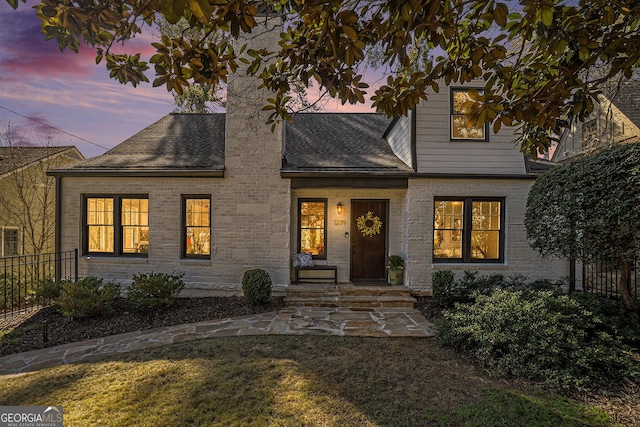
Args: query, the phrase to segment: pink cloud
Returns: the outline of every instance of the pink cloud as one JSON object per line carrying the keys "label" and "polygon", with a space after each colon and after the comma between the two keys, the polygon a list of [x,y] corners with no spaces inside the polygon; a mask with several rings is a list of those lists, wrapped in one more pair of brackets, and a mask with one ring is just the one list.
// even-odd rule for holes
{"label": "pink cloud", "polygon": [[81,48],[77,55],[70,51],[61,52],[54,40],[46,41],[40,29],[40,22],[33,9],[24,9],[14,10],[6,8],[0,12],[0,38],[4,41],[0,47],[0,73],[5,80],[23,80],[58,75],[76,76],[93,74],[95,67],[91,49]]}

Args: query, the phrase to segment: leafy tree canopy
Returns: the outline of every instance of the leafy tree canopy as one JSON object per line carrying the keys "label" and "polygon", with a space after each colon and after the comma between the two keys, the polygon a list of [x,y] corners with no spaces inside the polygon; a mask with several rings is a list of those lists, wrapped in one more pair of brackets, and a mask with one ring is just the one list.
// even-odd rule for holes
{"label": "leafy tree canopy", "polygon": [[[185,18],[192,28],[203,31],[204,37],[197,39],[164,36],[160,42],[152,45],[158,52],[149,59],[155,73],[154,86],[164,86],[179,93],[192,82],[205,83],[216,87],[238,70],[239,62],[246,62],[248,73],[261,77],[263,86],[275,92],[265,108],[273,113],[270,119],[290,118],[289,93],[293,80],[308,86],[315,81],[332,96],[349,103],[363,103],[368,95],[376,108],[394,116],[405,114],[426,96],[426,89],[439,90],[439,84],[465,83],[478,78],[484,82],[483,91],[474,92],[469,106],[470,123],[490,122],[495,132],[503,125],[520,126],[522,150],[535,155],[538,150],[546,150],[553,140],[572,120],[583,119],[591,112],[598,93],[605,83],[633,76],[640,62],[639,36],[640,2],[633,0],[520,0],[501,3],[493,0],[81,0],[43,0],[36,8],[46,39],[55,39],[61,49],[77,50],[81,41],[97,49],[96,63],[105,61],[112,77],[134,86],[149,79],[145,74],[151,66],[138,55],[112,53],[112,45],[131,39],[162,16],[171,24]],[[247,50],[245,57],[227,41],[253,31],[259,11],[285,16],[285,25],[277,52]],[[362,68],[373,49],[388,75],[386,82],[373,93],[367,93]],[[6,0],[14,9],[21,0]],[[211,34],[225,34],[220,37],[208,38]]]}
{"label": "leafy tree canopy", "polygon": [[619,265],[623,273],[620,280],[620,289],[629,307],[637,308],[626,282],[629,272],[629,263],[634,260],[640,250],[640,143],[620,146],[584,157],[557,168],[538,178],[529,193],[525,215],[527,234],[531,246],[545,256],[557,256],[586,262],[603,261],[612,261]]}

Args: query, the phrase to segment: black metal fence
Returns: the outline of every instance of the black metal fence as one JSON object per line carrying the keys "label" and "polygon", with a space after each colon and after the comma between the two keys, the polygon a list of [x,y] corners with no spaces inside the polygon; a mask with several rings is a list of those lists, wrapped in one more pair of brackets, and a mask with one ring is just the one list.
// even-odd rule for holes
{"label": "black metal fence", "polygon": [[[600,261],[598,262],[583,265],[583,287],[585,291],[591,292],[606,296],[621,296],[620,283],[622,272],[618,263],[610,261]],[[640,292],[639,279],[636,268],[638,265],[637,258],[633,262],[629,263],[629,273],[628,282],[630,285],[631,293],[636,299],[640,298]]]}
{"label": "black metal fence", "polygon": [[0,314],[6,318],[40,306],[43,302],[44,295],[42,291],[48,282],[57,282],[61,280],[72,279],[77,280],[78,274],[78,249],[71,251],[42,254],[16,256],[0,258]]}

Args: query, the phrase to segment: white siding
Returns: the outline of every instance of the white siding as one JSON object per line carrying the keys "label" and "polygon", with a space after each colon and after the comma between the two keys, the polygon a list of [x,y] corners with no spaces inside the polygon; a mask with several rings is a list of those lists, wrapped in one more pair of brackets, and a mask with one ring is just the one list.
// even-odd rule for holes
{"label": "white siding", "polygon": [[[450,88],[443,86],[439,93],[429,92],[427,101],[421,102],[416,110],[416,145],[418,169],[419,173],[487,174],[525,174],[525,169],[523,155],[519,150],[519,146],[513,143],[516,136],[513,128],[504,128],[496,135],[489,129],[489,141],[450,141]],[[481,87],[477,85],[468,87]]]}
{"label": "white siding", "polygon": [[399,158],[406,164],[411,167],[413,167],[412,163],[411,144],[411,125],[413,112],[410,112],[407,117],[404,116],[399,118],[387,135],[387,140],[395,155]]}

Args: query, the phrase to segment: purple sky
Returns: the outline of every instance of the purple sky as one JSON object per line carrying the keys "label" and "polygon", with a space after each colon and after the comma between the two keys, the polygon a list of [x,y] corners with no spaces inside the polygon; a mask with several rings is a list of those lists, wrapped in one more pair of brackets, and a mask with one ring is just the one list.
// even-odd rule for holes
{"label": "purple sky", "polygon": [[[18,10],[13,10],[4,0],[0,0],[0,132],[4,133],[9,123],[16,138],[41,146],[49,134],[52,145],[75,145],[87,158],[99,155],[156,121],[173,110],[172,97],[164,87],[154,88],[149,84],[142,84],[135,88],[130,85],[122,85],[109,77],[104,64],[95,65],[95,53],[92,49],[81,47],[78,54],[68,50],[61,54],[54,40],[46,41],[40,31],[40,22],[31,6],[20,3]],[[153,35],[145,35],[127,43],[127,51],[140,52],[148,58],[152,49],[149,45]],[[365,106],[340,107],[338,103],[331,101],[325,106],[325,110],[371,111]],[[153,76],[150,72],[147,77],[153,82]],[[24,119],[21,115],[38,121]],[[65,131],[60,132],[48,126]]]}

